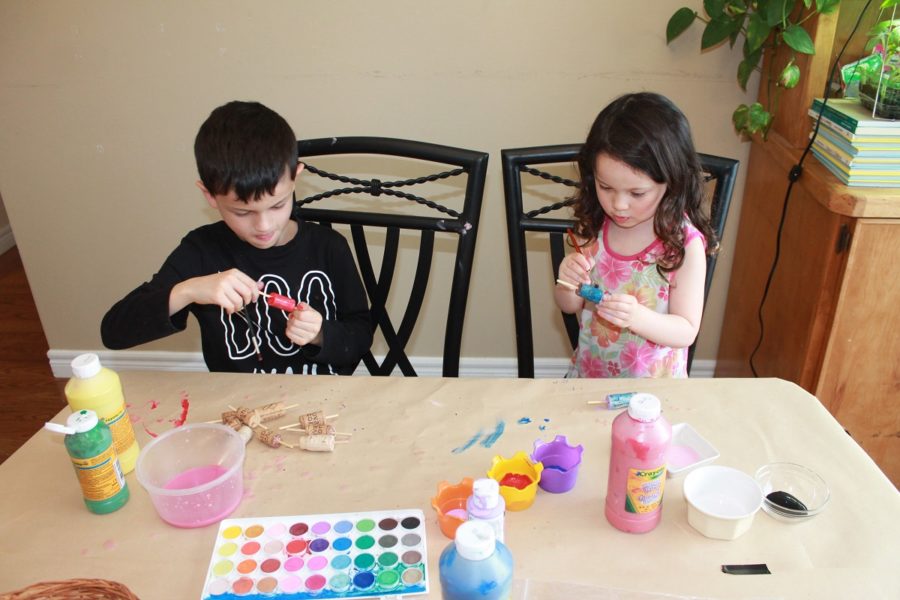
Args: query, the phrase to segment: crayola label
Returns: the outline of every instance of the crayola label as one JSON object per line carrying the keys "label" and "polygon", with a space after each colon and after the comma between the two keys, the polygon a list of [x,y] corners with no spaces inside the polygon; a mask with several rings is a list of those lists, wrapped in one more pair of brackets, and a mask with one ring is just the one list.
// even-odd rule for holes
{"label": "crayola label", "polygon": [[662,500],[665,482],[666,466],[664,465],[655,469],[629,469],[626,484],[626,512],[640,514],[651,513],[658,509]]}
{"label": "crayola label", "polygon": [[84,498],[91,501],[102,501],[113,497],[123,489],[125,485],[124,477],[112,445],[99,455],[89,458],[71,458],[80,484],[82,488]]}

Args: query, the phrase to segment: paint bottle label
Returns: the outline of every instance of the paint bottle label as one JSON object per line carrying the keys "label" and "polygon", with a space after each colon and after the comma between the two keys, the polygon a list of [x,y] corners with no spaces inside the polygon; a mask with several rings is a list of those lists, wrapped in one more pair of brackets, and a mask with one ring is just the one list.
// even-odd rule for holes
{"label": "paint bottle label", "polygon": [[125,486],[124,476],[113,449],[111,445],[106,450],[95,456],[87,458],[81,458],[71,457],[85,499],[92,501],[105,501],[119,493]]}
{"label": "paint bottle label", "polygon": [[650,513],[657,510],[661,504],[665,483],[666,465],[653,469],[629,469],[626,486],[626,503],[625,510],[630,513]]}

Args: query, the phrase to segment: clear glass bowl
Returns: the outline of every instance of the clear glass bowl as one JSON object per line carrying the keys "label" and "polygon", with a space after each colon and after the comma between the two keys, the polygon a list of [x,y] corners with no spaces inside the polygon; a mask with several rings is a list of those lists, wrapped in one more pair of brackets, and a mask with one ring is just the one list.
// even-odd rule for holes
{"label": "clear glass bowl", "polygon": [[[755,478],[763,491],[763,510],[775,519],[786,522],[800,522],[812,518],[824,509],[830,498],[830,491],[823,478],[810,469],[797,464],[784,462],[765,465],[756,470]],[[774,498],[777,502],[768,496],[774,492],[785,492],[803,504],[806,509],[791,507],[784,503],[783,496]]]}

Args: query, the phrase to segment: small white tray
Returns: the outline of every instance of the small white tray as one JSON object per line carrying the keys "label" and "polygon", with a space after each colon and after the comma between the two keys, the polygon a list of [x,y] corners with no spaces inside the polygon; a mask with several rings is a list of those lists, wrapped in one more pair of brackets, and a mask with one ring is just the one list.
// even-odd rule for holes
{"label": "small white tray", "polygon": [[708,464],[719,457],[719,452],[687,423],[672,424],[672,440],[669,451],[669,461],[667,467],[667,475],[671,477],[679,475],[701,465]]}

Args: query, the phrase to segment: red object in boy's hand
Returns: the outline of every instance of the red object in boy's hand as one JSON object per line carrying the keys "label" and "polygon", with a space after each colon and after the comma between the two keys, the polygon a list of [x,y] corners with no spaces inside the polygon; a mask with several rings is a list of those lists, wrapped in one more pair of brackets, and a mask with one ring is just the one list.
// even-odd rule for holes
{"label": "red object in boy's hand", "polygon": [[266,295],[266,301],[268,305],[286,312],[293,312],[297,307],[298,303],[291,298],[280,294],[270,293]]}

